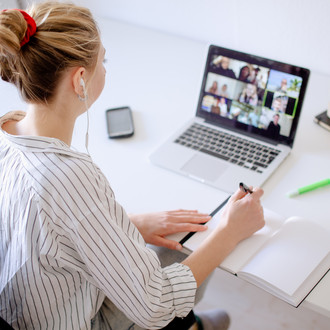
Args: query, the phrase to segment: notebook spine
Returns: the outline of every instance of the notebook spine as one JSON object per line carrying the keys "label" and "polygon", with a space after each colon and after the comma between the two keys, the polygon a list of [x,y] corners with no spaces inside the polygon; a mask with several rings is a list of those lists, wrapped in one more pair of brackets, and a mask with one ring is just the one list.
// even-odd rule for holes
{"label": "notebook spine", "polygon": [[314,121],[322,127],[330,131],[330,119],[327,115],[327,111],[325,111],[320,114],[314,117]]}

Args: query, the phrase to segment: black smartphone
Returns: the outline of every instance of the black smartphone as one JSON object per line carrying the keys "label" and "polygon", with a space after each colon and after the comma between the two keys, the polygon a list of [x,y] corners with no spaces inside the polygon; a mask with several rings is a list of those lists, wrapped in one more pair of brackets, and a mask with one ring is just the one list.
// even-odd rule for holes
{"label": "black smartphone", "polygon": [[109,138],[115,138],[128,137],[134,135],[134,129],[132,113],[130,107],[121,107],[117,108],[113,108],[106,110],[106,115],[107,129]]}

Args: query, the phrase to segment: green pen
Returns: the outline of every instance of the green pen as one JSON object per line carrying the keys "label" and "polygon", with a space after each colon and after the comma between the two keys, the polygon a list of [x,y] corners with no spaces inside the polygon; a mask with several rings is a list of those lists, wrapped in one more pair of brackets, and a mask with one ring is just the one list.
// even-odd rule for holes
{"label": "green pen", "polygon": [[292,197],[308,192],[319,188],[330,184],[330,178],[328,178],[314,183],[297,189],[289,192],[285,195],[287,195],[287,197]]}

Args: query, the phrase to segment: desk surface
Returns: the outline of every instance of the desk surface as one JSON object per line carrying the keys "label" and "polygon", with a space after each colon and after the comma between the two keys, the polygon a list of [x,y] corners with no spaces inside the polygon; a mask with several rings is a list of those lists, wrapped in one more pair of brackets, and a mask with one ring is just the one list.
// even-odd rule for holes
{"label": "desk surface", "polygon": [[[89,148],[92,157],[104,172],[113,188],[117,198],[128,212],[145,212],[159,210],[182,208],[196,209],[207,212],[211,210],[227,197],[226,193],[187,178],[156,167],[149,162],[148,156],[174,129],[178,128],[194,115],[198,99],[207,48],[206,44],[122,23],[99,19],[104,46],[107,50],[107,81],[103,93],[90,110]],[[295,144],[292,153],[264,185],[265,193],[263,199],[264,206],[286,216],[296,215],[306,217],[330,227],[330,189],[327,187],[290,199],[285,196],[286,192],[301,186],[329,177],[330,159],[330,133],[314,123],[313,117],[325,109],[329,101],[330,77],[322,74],[312,72],[304,104]],[[106,133],[105,110],[108,108],[127,105],[132,107],[136,133],[132,138],[120,140],[109,140]],[[302,304],[330,317],[330,273],[318,285]],[[1,115],[10,110],[26,108],[17,97],[15,88],[4,82],[0,82]],[[73,146],[81,151],[85,150],[86,115],[78,119],[73,139]]]}

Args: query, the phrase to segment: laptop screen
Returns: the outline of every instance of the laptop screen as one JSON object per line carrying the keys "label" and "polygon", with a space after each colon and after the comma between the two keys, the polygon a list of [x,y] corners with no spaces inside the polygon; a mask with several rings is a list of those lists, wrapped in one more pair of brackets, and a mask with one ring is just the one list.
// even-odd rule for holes
{"label": "laptop screen", "polygon": [[197,116],[204,118],[208,121],[223,127],[233,129],[251,136],[261,138],[269,142],[286,144],[292,146],[300,114],[310,70],[299,67],[252,55],[211,45],[209,49],[197,112]]}

